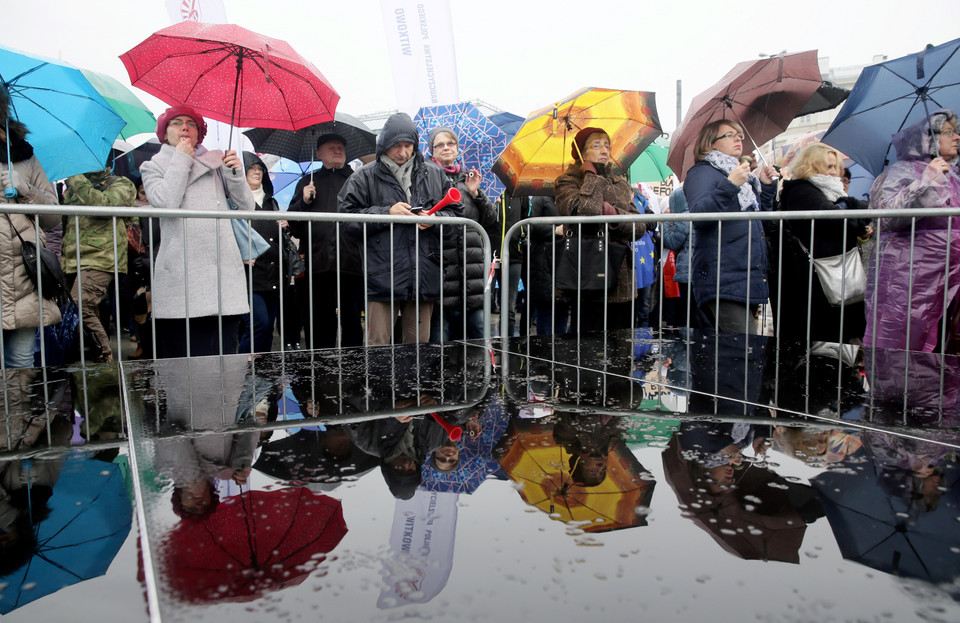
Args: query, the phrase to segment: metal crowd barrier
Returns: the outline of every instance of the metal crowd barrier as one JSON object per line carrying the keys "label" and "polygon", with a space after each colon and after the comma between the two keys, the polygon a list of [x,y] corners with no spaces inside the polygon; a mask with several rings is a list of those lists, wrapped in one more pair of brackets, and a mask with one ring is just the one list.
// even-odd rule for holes
{"label": "metal crowd barrier", "polygon": [[[76,227],[79,234],[79,216],[114,217],[114,245],[116,245],[116,219],[138,219],[142,216],[151,218],[212,219],[218,220],[237,219],[247,221],[260,220],[315,221],[337,223],[337,232],[346,223],[359,223],[364,227],[360,244],[362,250],[368,243],[366,223],[393,224],[427,223],[442,227],[472,228],[479,232],[484,246],[484,275],[491,274],[489,236],[479,224],[467,218],[453,217],[438,219],[434,217],[351,214],[323,214],[299,212],[161,210],[146,206],[138,208],[110,208],[106,207],[15,205],[5,204],[0,207],[0,212],[34,215],[53,214],[67,217],[65,227]],[[284,310],[293,303],[287,299],[285,280],[279,269],[277,277],[280,297],[279,321],[280,345],[274,350],[284,351],[292,336],[285,334]],[[120,302],[117,293],[120,271],[115,261],[113,273],[114,293],[113,313],[117,319],[115,334],[118,347],[114,358],[122,361],[122,328],[120,324]],[[311,252],[313,240],[312,228],[308,228],[308,238],[300,241],[300,247],[307,269],[307,274],[311,274],[313,260]],[[308,284],[309,300],[306,305],[305,322],[310,336],[314,336],[313,283]],[[150,281],[154,278],[154,258],[150,250],[157,248],[153,243],[153,228],[141,233],[147,247]],[[338,235],[335,273],[338,297],[341,289],[340,240]],[[490,296],[488,287],[484,293],[483,315],[487,320],[490,316]],[[462,278],[463,320],[466,324],[466,280]],[[441,234],[440,255],[452,245]],[[248,302],[252,297],[252,272],[247,270],[248,286]],[[42,366],[46,366],[46,350],[41,339],[40,357]],[[460,236],[460,258],[466,253],[465,236]],[[83,334],[81,330],[81,365],[89,364],[83,352]],[[441,276],[440,302],[448,294]],[[437,312],[441,319],[449,309],[439,304]],[[414,245],[419,250],[421,232],[416,230]],[[489,338],[489,322],[484,322],[484,338]],[[367,292],[367,272],[363,273],[363,292]],[[156,353],[156,330],[153,334],[152,352]],[[252,333],[253,321],[253,309],[251,304],[249,321]],[[364,313],[368,317],[368,300],[364,296]],[[82,301],[77,301],[80,310],[78,315],[82,318],[83,312]],[[425,267],[417,265],[416,270],[432,270],[432,266]],[[185,249],[184,266],[186,271],[188,249]],[[392,317],[396,317],[396,310],[391,300]],[[364,331],[364,345],[368,345],[368,334]],[[426,342],[428,337],[417,335],[419,341]],[[76,264],[80,266],[80,255],[78,247]],[[417,313],[419,311],[419,297],[415,297]],[[44,301],[40,298],[41,317]],[[39,224],[35,219],[35,226],[39,234]],[[280,225],[278,224],[278,240],[280,240]],[[216,250],[219,256],[219,237]],[[253,351],[253,340],[251,335],[251,351]],[[0,349],[4,345],[0,336]],[[419,252],[414,256],[420,261]],[[338,336],[340,320],[338,315]],[[337,348],[341,346],[338,338]]]}

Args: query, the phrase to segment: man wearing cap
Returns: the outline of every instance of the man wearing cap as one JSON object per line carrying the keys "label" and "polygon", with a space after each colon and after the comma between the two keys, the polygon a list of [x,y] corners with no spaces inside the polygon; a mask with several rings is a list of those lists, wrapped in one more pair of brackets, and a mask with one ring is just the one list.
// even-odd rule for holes
{"label": "man wearing cap", "polygon": [[[366,262],[367,328],[370,345],[393,344],[392,330],[398,312],[403,317],[403,343],[427,342],[429,337],[432,308],[440,293],[441,272],[440,267],[441,235],[445,244],[453,244],[459,233],[459,227],[428,223],[404,224],[394,223],[351,223],[349,229],[361,243]],[[419,139],[416,126],[406,113],[396,113],[387,120],[378,138],[375,160],[359,169],[348,181],[339,195],[339,205],[342,212],[387,216],[413,216],[415,208],[423,208],[424,212],[438,203],[452,186],[444,172],[434,164],[426,162],[419,149]],[[463,213],[459,203],[451,203],[430,217],[459,216]]]}
{"label": "man wearing cap", "polygon": [[[310,348],[329,348],[337,346],[338,319],[340,323],[341,346],[358,346],[363,344],[361,313],[363,309],[362,265],[358,242],[354,238],[344,235],[344,225],[328,221],[307,221],[294,219],[290,221],[292,234],[299,240],[301,250],[311,249],[309,254],[304,253],[308,279],[297,280],[297,304]],[[337,196],[353,172],[346,162],[346,140],[338,134],[327,133],[317,139],[316,158],[324,164],[322,168],[306,174],[299,180],[288,210],[323,213],[338,212]],[[312,335],[309,309],[312,299]]]}

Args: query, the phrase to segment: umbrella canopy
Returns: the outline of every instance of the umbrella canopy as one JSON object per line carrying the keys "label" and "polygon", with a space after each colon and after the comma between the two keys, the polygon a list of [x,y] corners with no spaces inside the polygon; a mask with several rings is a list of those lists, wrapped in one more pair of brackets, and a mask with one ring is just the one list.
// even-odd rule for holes
{"label": "umbrella canopy", "polygon": [[124,121],[90,83],[80,70],[63,62],[23,53],[0,46],[0,82],[10,97],[11,117],[25,124],[30,132],[28,139],[49,180],[59,180],[73,175],[103,168],[111,147],[124,125]]}
{"label": "umbrella canopy", "polygon": [[310,162],[315,160],[317,139],[322,135],[331,133],[341,135],[346,141],[346,158],[347,162],[375,152],[376,146],[376,135],[362,122],[346,113],[336,112],[334,120],[314,125],[295,131],[266,128],[256,128],[248,130],[244,133],[250,140],[257,152],[277,155],[296,162]]}
{"label": "umbrella canopy", "polygon": [[489,116],[489,119],[495,123],[508,137],[510,141],[523,124],[524,118],[509,112],[503,111]]}
{"label": "umbrella canopy", "polygon": [[850,90],[835,85],[828,81],[824,81],[814,94],[795,116],[798,117],[833,109],[846,100],[850,93]]}
{"label": "umbrella canopy", "polygon": [[[954,582],[960,575],[960,532],[957,528],[957,518],[960,514],[960,471],[956,463],[944,462],[945,469],[938,502],[933,509],[922,511],[907,498],[909,491],[902,481],[914,481],[907,472],[901,482],[894,470],[885,474],[870,463],[861,464],[852,469],[823,472],[810,481],[817,491],[843,557],[884,572],[906,577],[913,577],[933,582]],[[890,492],[885,491],[881,483],[884,478],[890,479]]]}
{"label": "umbrella canopy", "polygon": [[157,121],[152,112],[122,83],[108,75],[81,68],[82,73],[116,113],[127,123],[120,132],[120,138],[125,140],[137,134],[149,132],[155,132]]}
{"label": "umbrella canopy", "polygon": [[553,424],[526,420],[514,420],[506,434],[512,436],[510,448],[499,462],[509,478],[520,485],[519,492],[524,501],[547,513],[553,519],[565,522],[577,522],[585,532],[601,532],[646,525],[645,515],[638,512],[638,507],[648,507],[653,494],[655,482],[642,476],[646,472],[621,439],[611,446],[606,457],[606,477],[598,486],[577,485],[569,472],[571,455],[566,448],[555,441]]}
{"label": "umbrella canopy", "polygon": [[420,150],[425,154],[429,154],[431,150],[427,143],[431,129],[441,126],[448,126],[457,132],[460,153],[459,158],[466,169],[476,168],[481,175],[481,189],[492,201],[496,201],[505,189],[499,178],[490,174],[491,167],[507,145],[509,138],[492,120],[487,117],[474,105],[468,102],[461,102],[456,104],[420,108],[414,118],[420,139]]}
{"label": "umbrella canopy", "polygon": [[302,488],[286,488],[272,491],[249,491],[224,499],[210,516],[182,520],[168,537],[163,546],[162,558],[164,582],[182,600],[192,603],[240,602],[256,599],[265,593],[301,583],[324,558],[315,555],[332,551],[347,532],[340,501]]}
{"label": "umbrella canopy", "polygon": [[513,195],[552,195],[554,182],[572,160],[570,146],[578,131],[587,127],[600,127],[611,137],[611,156],[625,172],[650,143],[662,133],[653,93],[594,88],[584,88],[552,105],[531,113],[493,166],[493,171]]}
{"label": "umbrella canopy", "polygon": [[696,142],[702,128],[714,120],[730,119],[740,124],[757,147],[784,131],[822,84],[816,50],[812,50],[739,63],[717,83],[694,98],[684,119],[671,138],[668,162],[670,167],[682,180],[695,162]]}
{"label": "umbrella canopy", "polygon": [[673,174],[667,163],[667,159],[669,151],[669,141],[658,137],[654,143],[648,146],[630,167],[630,181],[634,183],[641,182],[662,182]]}
{"label": "umbrella canopy", "polygon": [[34,528],[38,548],[30,561],[11,575],[0,578],[0,585],[7,585],[0,593],[0,614],[4,614],[73,584],[100,576],[106,572],[127,536],[131,526],[133,512],[119,465],[74,454],[65,460],[48,503],[50,514]]}
{"label": "umbrella canopy", "polygon": [[788,166],[804,147],[821,141],[825,131],[821,130],[804,133],[804,134],[785,142],[771,150],[764,153],[764,157],[769,164],[782,168]]}
{"label": "umbrella canopy", "polygon": [[322,162],[295,162],[286,158],[279,158],[270,168],[268,173],[274,186],[274,197],[282,210],[286,210],[292,200],[297,183],[304,174],[322,168]]}
{"label": "umbrella canopy", "polygon": [[[119,175],[140,177],[139,168],[145,162],[149,160],[161,150],[161,144],[154,135],[152,137],[137,146],[125,151],[115,150],[113,159],[114,165],[114,173]],[[126,147],[126,144],[120,144],[115,147]]]}
{"label": "umbrella canopy", "polygon": [[831,145],[848,155],[875,176],[898,158],[892,147],[892,135],[941,108],[958,109],[960,102],[960,38],[947,43],[928,48],[921,52],[870,66],[863,70],[843,107],[823,138],[823,142]]}
{"label": "umbrella canopy", "polygon": [[187,104],[206,117],[241,127],[259,127],[295,130],[333,119],[339,95],[318,70],[283,41],[264,36],[232,24],[213,24],[185,21],[156,32],[120,57],[134,85],[172,105]]}
{"label": "umbrella canopy", "polygon": [[[665,478],[675,493],[685,516],[710,535],[724,550],[741,558],[751,560],[773,560],[799,564],[799,551],[805,534],[806,524],[798,511],[790,505],[788,495],[784,491],[790,484],[770,471],[749,465],[736,481],[736,487],[712,496],[702,481],[695,481],[690,468],[690,451],[681,447],[678,433],[671,439],[662,455]],[[744,502],[744,498],[753,502]]]}
{"label": "umbrella canopy", "polygon": [[302,429],[297,432],[280,439],[266,443],[253,467],[265,474],[284,481],[321,483],[328,485],[336,485],[345,480],[354,480],[364,473],[379,465],[377,457],[367,454],[355,446],[346,435],[337,438],[338,447],[334,445],[334,438],[325,431]]}

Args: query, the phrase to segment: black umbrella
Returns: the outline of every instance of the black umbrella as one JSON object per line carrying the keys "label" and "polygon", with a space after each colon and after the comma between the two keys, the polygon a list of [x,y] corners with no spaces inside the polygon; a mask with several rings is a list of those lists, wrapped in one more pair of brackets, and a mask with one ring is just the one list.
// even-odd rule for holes
{"label": "black umbrella", "polygon": [[850,90],[835,85],[828,81],[824,81],[814,94],[797,114],[797,118],[807,115],[832,109],[845,101],[850,93]]}
{"label": "black umbrella", "polygon": [[330,429],[326,431],[303,429],[293,434],[265,444],[259,457],[253,467],[268,475],[286,481],[314,482],[336,485],[345,478],[354,479],[379,464],[379,459],[362,451],[354,445],[346,435],[338,436],[335,441]]}
{"label": "black umbrella", "polygon": [[249,138],[257,152],[273,154],[298,162],[310,162],[315,160],[316,142],[321,135],[333,133],[342,136],[346,142],[346,157],[348,162],[355,159],[376,152],[376,135],[359,120],[345,113],[337,112],[334,121],[321,123],[295,131],[261,128],[248,129],[244,134]]}

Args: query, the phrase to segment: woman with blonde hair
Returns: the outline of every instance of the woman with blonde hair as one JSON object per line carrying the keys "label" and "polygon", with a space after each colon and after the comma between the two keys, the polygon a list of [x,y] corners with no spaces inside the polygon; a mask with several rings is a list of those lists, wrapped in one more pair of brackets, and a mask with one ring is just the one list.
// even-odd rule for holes
{"label": "woman with blonde hair", "polygon": [[[808,317],[809,321],[809,341],[860,343],[865,325],[864,303],[849,303],[835,307],[829,303],[815,274],[811,275],[810,257],[819,258],[840,255],[855,247],[859,236],[869,235],[872,231],[866,219],[804,219],[783,221],[783,264],[781,268],[780,336],[805,342],[808,338]],[[841,154],[834,148],[821,143],[814,143],[804,148],[790,165],[791,179],[784,181],[780,201],[780,211],[864,209],[868,206],[863,202],[846,196],[840,176],[843,170]],[[841,308],[844,322],[841,328]]]}

